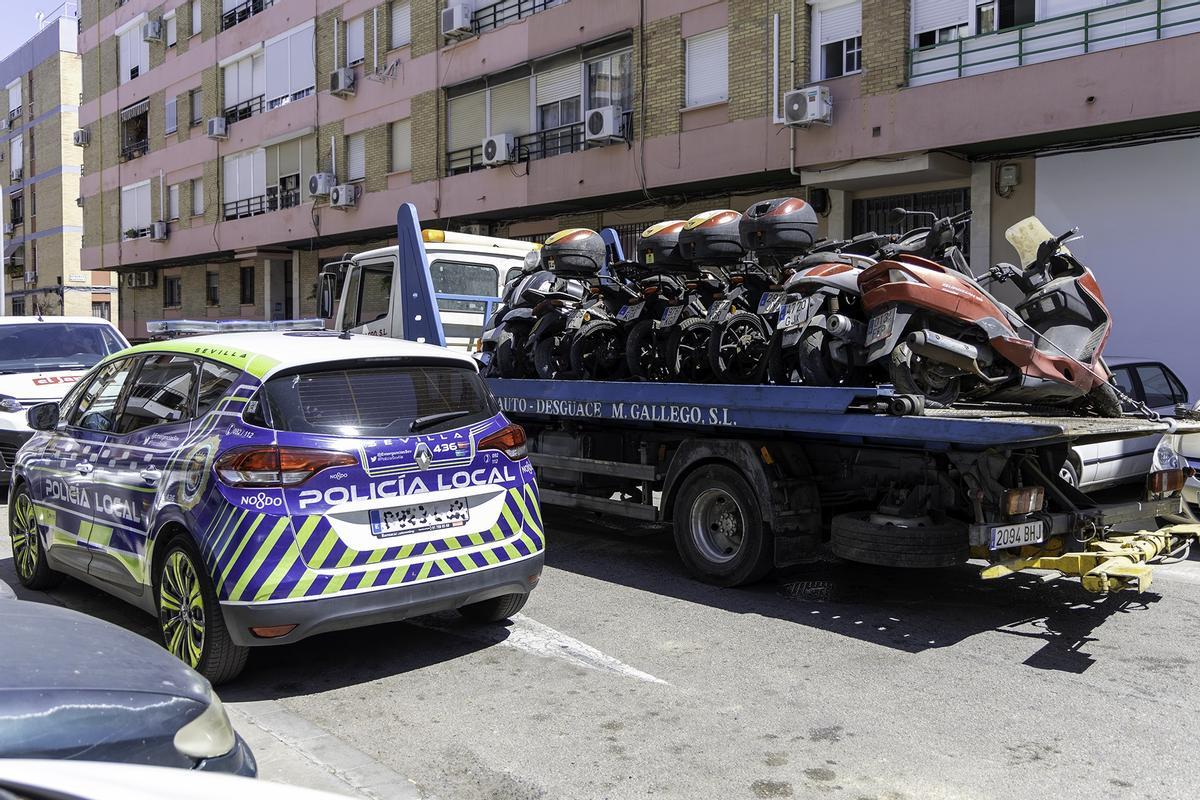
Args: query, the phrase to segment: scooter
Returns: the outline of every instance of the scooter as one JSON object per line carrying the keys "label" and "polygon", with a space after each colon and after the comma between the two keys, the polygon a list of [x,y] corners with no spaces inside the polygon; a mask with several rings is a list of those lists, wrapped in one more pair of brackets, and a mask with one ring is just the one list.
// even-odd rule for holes
{"label": "scooter", "polygon": [[555,300],[565,303],[577,304],[583,299],[586,287],[578,281],[561,279],[542,267],[539,251],[531,251],[527,256],[521,271],[507,282],[500,302],[489,320],[482,338],[482,360],[489,375],[510,378],[526,378],[536,376],[536,371],[528,348],[528,337],[537,319],[534,312],[542,303]]}
{"label": "scooter", "polygon": [[[1120,416],[1121,407],[1100,354],[1111,330],[1111,318],[1094,275],[1063,245],[1076,234],[1075,228],[1055,237],[1036,217],[1029,217],[1010,228],[1005,236],[1018,252],[1022,269],[1000,263],[979,279],[972,277],[960,253],[949,265],[904,252],[862,271],[859,283],[870,318],[865,339],[868,363],[884,363],[898,392],[921,395],[945,406],[961,398],[1066,406],[1108,417]],[[1011,279],[1023,296],[1014,310],[995,298],[986,286]],[[948,220],[939,220],[929,232],[930,241],[945,241]]]}

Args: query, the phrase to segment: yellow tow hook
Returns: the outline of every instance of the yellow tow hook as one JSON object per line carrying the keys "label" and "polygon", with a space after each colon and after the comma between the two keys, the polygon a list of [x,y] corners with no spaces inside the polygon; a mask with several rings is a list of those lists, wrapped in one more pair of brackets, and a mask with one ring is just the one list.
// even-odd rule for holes
{"label": "yellow tow hook", "polygon": [[1079,577],[1084,590],[1100,594],[1126,589],[1145,593],[1152,583],[1152,567],[1155,560],[1172,556],[1183,551],[1200,538],[1200,524],[1179,524],[1157,530],[1115,535],[1087,543],[1085,550],[1080,552],[1054,552],[1053,545],[1040,553],[992,564],[983,569],[981,578],[994,579],[1028,569],[1051,570],[1068,577]]}

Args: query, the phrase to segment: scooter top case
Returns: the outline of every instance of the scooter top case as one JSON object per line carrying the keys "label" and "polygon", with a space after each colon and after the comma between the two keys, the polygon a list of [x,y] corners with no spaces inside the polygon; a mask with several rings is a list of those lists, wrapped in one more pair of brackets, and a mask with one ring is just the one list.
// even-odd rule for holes
{"label": "scooter top case", "polygon": [[735,264],[743,258],[745,250],[742,244],[739,226],[742,215],[737,211],[725,209],[708,211],[695,215],[686,222],[679,238],[680,254],[698,266],[708,265]]}
{"label": "scooter top case", "polygon": [[686,223],[682,220],[670,220],[657,223],[648,227],[641,233],[637,245],[637,260],[646,267],[648,271],[684,273],[698,273],[698,268],[689,260],[684,258],[680,251],[680,235]]}
{"label": "scooter top case", "polygon": [[741,245],[747,250],[754,251],[759,258],[772,258],[782,262],[807,253],[817,239],[818,219],[814,208],[802,199],[791,197],[785,197],[755,203],[745,213],[740,222]]}
{"label": "scooter top case", "polygon": [[556,232],[547,239],[541,250],[542,262],[545,267],[559,276],[589,278],[597,275],[606,262],[607,254],[605,243],[600,234],[593,230],[584,228],[572,228]]}

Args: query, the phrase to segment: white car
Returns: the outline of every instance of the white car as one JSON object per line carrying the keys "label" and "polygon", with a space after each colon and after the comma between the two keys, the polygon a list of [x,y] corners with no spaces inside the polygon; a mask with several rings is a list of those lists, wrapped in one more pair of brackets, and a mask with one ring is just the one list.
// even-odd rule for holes
{"label": "white car", "polygon": [[37,403],[60,401],[80,378],[104,357],[128,347],[128,342],[108,320],[90,317],[44,316],[0,316],[0,493],[8,485],[16,451],[32,435],[26,420],[26,410]]}
{"label": "white car", "polygon": [[[1143,480],[1157,462],[1175,457],[1176,443],[1198,437],[1165,437],[1157,435],[1146,436],[1073,447],[1069,462],[1064,466],[1061,474],[1066,481],[1085,489],[1095,489]],[[1162,416],[1174,416],[1178,405],[1188,403],[1188,390],[1168,366],[1156,361],[1127,358],[1112,358],[1105,360],[1114,375],[1115,382],[1122,392],[1143,403]],[[1200,459],[1200,443],[1188,443]],[[1133,407],[1125,407],[1126,414],[1134,411]]]}

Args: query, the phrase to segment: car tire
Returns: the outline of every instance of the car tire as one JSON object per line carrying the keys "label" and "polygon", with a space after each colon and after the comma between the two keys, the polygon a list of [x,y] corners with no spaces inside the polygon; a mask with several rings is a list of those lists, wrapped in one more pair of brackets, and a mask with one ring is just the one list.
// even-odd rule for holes
{"label": "car tire", "polygon": [[1064,462],[1059,471],[1059,478],[1064,482],[1075,488],[1079,488],[1079,471],[1071,458]]}
{"label": "car tire", "polygon": [[62,582],[64,576],[49,567],[41,540],[31,493],[27,485],[21,483],[11,494],[9,506],[9,530],[14,566],[19,581],[25,588],[33,590],[46,590],[54,588]]}
{"label": "car tire", "polygon": [[155,595],[160,631],[167,649],[215,685],[230,681],[244,670],[250,649],[234,643],[227,629],[212,582],[196,547],[188,536],[180,535],[168,542],[166,554],[159,563],[155,577]]}
{"label": "car tire", "polygon": [[870,512],[856,512],[837,515],[832,519],[830,544],[834,555],[849,561],[887,567],[914,568],[935,568],[955,566],[966,561],[969,555],[969,545],[967,525],[956,522],[944,522],[921,527],[904,527],[893,525],[883,525],[872,522]]}
{"label": "car tire", "polygon": [[684,479],[673,504],[674,538],[679,555],[690,572],[705,582],[728,587],[752,583],[764,577],[773,567],[772,538],[760,514],[760,502],[745,479],[732,468],[719,464],[699,467]]}
{"label": "car tire", "polygon": [[520,611],[525,605],[529,597],[528,593],[513,593],[492,598],[460,607],[458,611],[465,618],[473,622],[482,623],[496,623],[509,619]]}

